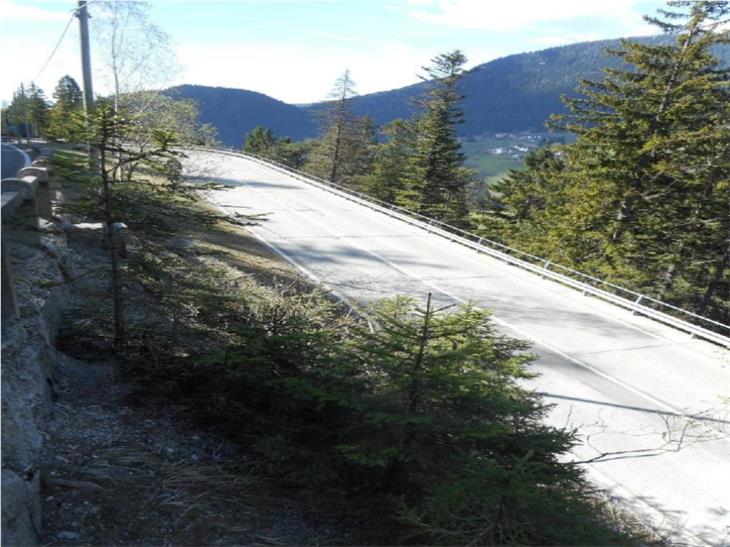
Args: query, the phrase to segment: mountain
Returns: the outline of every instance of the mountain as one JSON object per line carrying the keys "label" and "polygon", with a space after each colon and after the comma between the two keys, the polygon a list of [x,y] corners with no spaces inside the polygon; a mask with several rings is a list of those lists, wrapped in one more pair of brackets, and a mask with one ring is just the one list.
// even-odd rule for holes
{"label": "mountain", "polygon": [[167,89],[163,92],[172,98],[185,99],[192,99],[196,101],[200,112],[200,122],[209,123],[218,128],[218,137],[223,144],[238,148],[242,146],[245,135],[258,125],[269,127],[277,135],[290,137],[294,140],[299,140],[316,134],[315,126],[308,113],[297,107],[272,98],[263,94],[246,90],[196,85],[181,85]]}
{"label": "mountain", "polygon": [[[573,95],[581,79],[602,80],[604,67],[616,67],[621,64],[617,58],[606,54],[606,49],[620,47],[620,39],[573,44],[499,58],[475,67],[467,72],[461,81],[465,122],[459,128],[460,136],[468,137],[497,132],[540,132],[545,130],[543,125],[550,114],[564,112],[561,95]],[[317,135],[315,119],[317,113],[326,107],[327,103],[294,106],[253,91],[201,86],[183,85],[166,91],[179,97],[196,99],[201,113],[201,121],[212,124],[218,128],[220,140],[227,146],[241,147],[244,135],[257,125],[269,127],[277,136],[288,136],[295,140]],[[351,105],[355,114],[370,116],[378,126],[397,118],[405,118],[412,114],[411,99],[424,92],[426,84],[419,83],[398,89],[359,96],[352,99]],[[667,43],[671,38],[667,36],[630,38],[646,44]],[[717,48],[716,53],[724,64],[730,64],[730,45]]]}
{"label": "mountain", "polygon": [[[564,112],[561,95],[574,96],[576,87],[582,79],[599,80],[603,78],[602,68],[607,67],[618,67],[622,62],[605,50],[620,47],[620,39],[571,44],[533,52],[512,55],[487,62],[471,69],[463,77],[461,83],[465,121],[459,128],[460,135],[466,137],[496,132],[545,132],[544,123],[550,114]],[[403,88],[360,96],[352,99],[351,106],[355,115],[369,115],[378,126],[397,118],[404,118],[413,114],[412,99],[425,91],[427,83],[419,83]],[[667,43],[671,39],[666,36],[630,38],[645,44]],[[716,55],[726,64],[730,64],[730,47],[724,46],[716,50]],[[326,107],[326,103],[318,103],[304,108],[312,114]]]}

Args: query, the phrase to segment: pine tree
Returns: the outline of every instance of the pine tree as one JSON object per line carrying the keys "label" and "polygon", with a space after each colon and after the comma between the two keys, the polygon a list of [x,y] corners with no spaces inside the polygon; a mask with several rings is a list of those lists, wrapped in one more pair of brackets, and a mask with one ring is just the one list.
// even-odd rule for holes
{"label": "pine tree", "polygon": [[14,127],[19,134],[30,137],[46,136],[45,135],[48,124],[48,119],[49,105],[45,98],[43,90],[39,88],[32,81],[29,86],[25,88],[21,86],[15,94],[12,101],[6,110],[7,122]]}
{"label": "pine tree", "polygon": [[[571,433],[554,429],[540,423],[544,410],[536,397],[518,386],[517,379],[531,377],[525,366],[531,359],[524,343],[497,334],[487,312],[470,305],[437,308],[429,295],[423,307],[404,296],[379,303],[374,310],[375,329],[355,328],[351,354],[344,362],[365,382],[360,391],[347,393],[353,411],[339,437],[340,462],[335,466],[344,476],[349,466],[351,479],[366,482],[364,494],[398,500],[400,521],[411,528],[416,543],[458,545],[551,544],[568,541],[594,543],[601,536],[598,527],[589,528],[590,512],[580,501],[581,474],[575,467],[559,463],[557,456],[571,445]],[[338,370],[342,378],[353,378],[353,374],[343,373],[341,364]]]}
{"label": "pine tree", "polygon": [[[109,252],[111,299],[113,310],[113,335],[114,347],[119,349],[126,343],[128,334],[126,313],[125,278],[125,245],[118,228],[119,223],[141,227],[136,235],[145,238],[145,249],[161,232],[163,238],[170,235],[169,222],[170,210],[174,210],[174,196],[162,206],[156,207],[161,195],[170,195],[172,190],[177,190],[179,185],[168,178],[169,184],[165,187],[161,185],[152,185],[135,177],[135,171],[126,168],[130,165],[144,164],[148,169],[163,175],[172,175],[173,165],[170,161],[180,154],[170,148],[178,142],[175,134],[163,128],[155,130],[146,146],[130,145],[126,137],[141,123],[138,117],[128,116],[122,111],[115,109],[110,100],[98,100],[89,119],[80,115],[75,117],[73,136],[80,142],[89,142],[98,153],[98,172],[74,174],[88,185],[88,194],[66,206],[67,211],[98,219],[103,223],[106,246]],[[185,222],[178,217],[175,222]]]}
{"label": "pine tree", "polygon": [[342,76],[338,78],[330,95],[334,99],[322,115],[322,135],[314,144],[305,166],[305,170],[327,180],[351,186],[360,186],[362,177],[368,173],[371,167],[374,142],[374,128],[370,118],[354,116],[350,108],[350,99],[356,95],[355,84],[350,75],[349,71],[345,71]]}
{"label": "pine tree", "polygon": [[382,128],[380,132],[386,139],[383,143],[379,144],[374,153],[374,160],[371,174],[364,179],[363,186],[363,191],[376,198],[394,204],[397,196],[403,191],[403,180],[405,176],[407,161],[413,154],[415,143],[415,125],[412,121],[396,119]]}
{"label": "pine tree", "polygon": [[5,111],[5,122],[12,128],[12,132],[18,135],[26,135],[26,129],[25,127],[26,121],[27,97],[22,93],[20,87],[13,95],[13,99]]}
{"label": "pine tree", "polygon": [[37,137],[44,137],[48,126],[49,112],[50,107],[45,97],[43,90],[31,82],[27,92],[28,94],[28,115],[32,128],[33,135]]}
{"label": "pine tree", "polygon": [[474,211],[471,216],[476,232],[489,239],[511,242],[523,250],[538,255],[547,255],[546,234],[552,229],[552,219],[546,215],[546,211],[554,209],[564,197],[562,182],[560,176],[564,166],[559,148],[545,146],[529,153],[525,160],[525,169],[511,169],[507,175],[490,188],[492,199],[482,210]]}
{"label": "pine tree", "polygon": [[270,151],[277,144],[277,140],[272,131],[268,128],[258,125],[245,137],[243,150],[248,153],[263,156],[268,156]]}
{"label": "pine tree", "polygon": [[413,153],[408,160],[408,169],[402,180],[404,189],[398,194],[397,201],[403,206],[434,218],[458,225],[465,225],[467,212],[466,199],[466,187],[473,175],[471,171],[463,167],[464,156],[461,152],[461,145],[456,135],[455,126],[464,120],[460,104],[463,98],[457,86],[467,57],[457,50],[446,54],[439,55],[432,60],[432,65],[424,68],[426,74],[422,77],[429,85],[429,91],[416,103],[423,111],[416,119],[416,139]]}
{"label": "pine tree", "polygon": [[349,108],[348,100],[355,95],[355,84],[350,75],[347,69],[337,81],[330,95],[336,99],[329,113],[330,121],[328,133],[332,133],[330,138],[331,142],[331,166],[328,181],[337,182],[337,172],[341,158],[343,143],[348,138],[347,131],[353,120],[353,116]]}
{"label": "pine tree", "polygon": [[584,81],[579,88],[580,97],[565,99],[570,113],[552,119],[555,127],[578,134],[576,143],[561,148],[563,170],[529,169],[528,179],[542,178],[543,199],[540,209],[534,209],[513,241],[562,262],[647,292],[662,299],[724,321],[730,320],[730,279],[728,241],[730,230],[730,204],[727,199],[730,176],[730,93],[727,67],[720,67],[712,52],[713,46],[728,42],[728,32],[721,30],[730,12],[727,2],[698,2],[676,1],[668,4],[679,11],[660,10],[660,18],[646,18],[677,38],[670,45],[644,45],[624,40],[621,49],[611,52],[627,63],[623,68],[607,69],[604,81]]}
{"label": "pine tree", "polygon": [[74,113],[78,111],[82,106],[82,93],[79,86],[73,78],[67,75],[61,78],[55,88],[53,95],[55,102],[51,108],[49,114],[48,137],[55,139],[69,140],[72,135],[72,123],[71,119]]}

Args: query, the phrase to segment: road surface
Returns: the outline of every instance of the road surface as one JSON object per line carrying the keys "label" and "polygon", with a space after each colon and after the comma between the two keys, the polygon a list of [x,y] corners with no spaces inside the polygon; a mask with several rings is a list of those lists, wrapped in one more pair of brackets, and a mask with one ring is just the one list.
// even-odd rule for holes
{"label": "road surface", "polygon": [[20,169],[30,163],[30,159],[26,153],[12,145],[2,141],[1,148],[1,160],[0,164],[1,168],[1,179],[15,177]]}
{"label": "road surface", "polygon": [[630,511],[634,511],[679,542],[701,545],[730,545],[730,351],[675,330],[471,250],[303,182],[294,177],[248,159],[204,152],[191,152],[186,166],[189,176],[205,175],[232,188],[210,192],[209,199],[230,214],[267,214],[267,219],[249,230],[300,269],[342,297],[362,302],[405,293],[422,299],[429,291],[442,303],[471,301],[493,311],[495,321],[506,334],[531,341],[539,358],[531,368],[540,375],[529,386],[543,394],[546,403],[556,404],[547,420],[559,427],[578,428],[582,442],[568,458],[593,462],[584,464],[590,478],[615,496]]}

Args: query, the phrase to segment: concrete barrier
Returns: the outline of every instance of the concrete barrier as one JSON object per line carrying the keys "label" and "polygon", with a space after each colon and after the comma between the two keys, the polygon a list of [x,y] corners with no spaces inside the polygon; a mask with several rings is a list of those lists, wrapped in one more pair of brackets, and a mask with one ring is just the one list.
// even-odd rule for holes
{"label": "concrete barrier", "polygon": [[49,179],[49,171],[48,167],[36,165],[34,161],[34,164],[23,168],[19,170],[18,175],[21,178],[28,176],[35,176],[39,182],[48,183]]}
{"label": "concrete barrier", "polygon": [[52,410],[54,383],[53,371],[59,357],[54,343],[62,312],[68,300],[64,260],[58,250],[63,248],[63,237],[43,231],[53,213],[49,184],[49,155],[44,163],[37,161],[20,171],[16,177],[2,181],[2,314],[2,423],[0,444],[2,448],[2,511],[0,526],[2,545],[32,546],[40,544],[41,526],[40,486],[42,473],[43,422]]}
{"label": "concrete barrier", "polygon": [[41,240],[39,231],[43,219],[51,219],[53,215],[52,193],[49,183],[50,154],[19,170],[18,177],[2,179],[1,183],[2,197],[2,289],[2,321],[11,320],[18,317],[18,310],[12,271],[5,243],[12,240],[18,240],[27,243],[37,243]]}

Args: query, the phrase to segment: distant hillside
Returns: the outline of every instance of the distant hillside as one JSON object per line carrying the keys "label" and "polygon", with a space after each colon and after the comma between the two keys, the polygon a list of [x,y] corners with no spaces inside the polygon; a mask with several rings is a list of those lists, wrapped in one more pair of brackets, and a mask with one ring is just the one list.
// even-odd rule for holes
{"label": "distant hillside", "polygon": [[314,135],[316,131],[309,115],[298,107],[282,102],[260,93],[245,90],[195,85],[181,85],[166,90],[165,94],[171,97],[192,99],[197,102],[200,113],[200,122],[213,124],[218,130],[218,137],[224,145],[240,148],[243,144],[244,136],[256,126],[261,125],[271,128],[276,135],[290,137],[296,141]]}
{"label": "distant hillside", "polygon": [[[471,69],[462,80],[462,91],[465,96],[463,104],[466,119],[459,129],[461,136],[472,136],[494,132],[544,131],[544,123],[550,114],[562,112],[564,107],[560,99],[561,95],[574,95],[574,91],[581,79],[602,79],[602,68],[620,64],[616,58],[605,53],[607,49],[620,47],[620,39],[572,44],[534,52],[518,54],[494,60]],[[403,88],[356,97],[351,102],[355,114],[368,115],[379,125],[397,118],[407,117],[412,114],[411,99],[424,91],[424,82]],[[718,54],[726,63],[730,63],[730,46],[718,49]],[[667,37],[633,38],[644,43],[656,43],[667,41]],[[324,102],[304,107],[311,114],[323,108]]]}
{"label": "distant hillside", "polygon": [[[620,39],[575,44],[508,56],[485,63],[470,70],[463,79],[465,123],[458,128],[461,135],[467,137],[496,132],[544,132],[544,123],[550,114],[563,112],[561,94],[572,95],[580,79],[601,79],[603,67],[619,65],[619,60],[605,53],[606,49],[619,47]],[[183,85],[167,90],[168,94],[197,100],[201,113],[201,120],[218,128],[220,140],[226,145],[240,147],[246,134],[257,125],[268,126],[277,136],[288,136],[295,140],[315,136],[317,132],[313,117],[327,104],[318,103],[297,107],[252,91],[192,85]],[[352,99],[352,110],[359,115],[369,115],[378,125],[413,114],[409,100],[424,91],[424,84],[420,83],[398,89],[365,95]],[[725,64],[730,64],[730,46],[724,46],[716,51]],[[669,40],[667,36],[632,38],[645,43],[658,43]]]}

